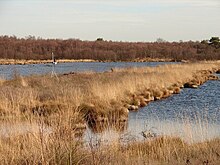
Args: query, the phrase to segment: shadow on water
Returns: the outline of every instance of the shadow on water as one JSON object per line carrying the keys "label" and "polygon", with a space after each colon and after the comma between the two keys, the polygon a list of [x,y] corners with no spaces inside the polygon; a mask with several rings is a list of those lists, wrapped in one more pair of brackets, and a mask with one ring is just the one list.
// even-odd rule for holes
{"label": "shadow on water", "polygon": [[[172,64],[179,63],[177,62],[104,62],[106,63],[100,62],[79,62],[75,63],[58,63],[56,66],[56,72],[59,73],[78,72],[87,71],[102,72],[111,70],[111,68],[115,68],[136,67],[141,67],[145,66],[154,67],[159,65]],[[0,65],[0,78],[10,79],[15,77],[18,76],[25,76],[38,74],[39,75],[47,74],[52,72],[52,64],[29,64],[25,65]],[[6,137],[10,137],[12,135],[22,134],[29,133],[34,133],[39,132],[39,127],[40,126],[35,123],[29,124],[31,123],[27,123],[23,122],[25,123],[1,123],[0,128],[0,136]],[[119,132],[125,132],[128,128],[128,123],[126,122],[116,122],[113,124],[96,124],[95,126],[91,127],[90,126],[90,131],[98,134],[102,134],[107,130],[113,130],[118,133]],[[48,134],[52,131],[49,127],[45,130]]]}
{"label": "shadow on water", "polygon": [[[84,137],[85,141],[89,141],[90,139],[94,139],[104,141],[120,140],[125,142],[129,141],[144,140],[143,132],[152,133],[157,136],[168,135],[181,137],[182,138],[189,142],[195,142],[210,139],[216,137],[220,137],[220,89],[220,81],[208,81],[197,89],[185,88],[180,94],[172,96],[166,99],[153,102],[136,112],[130,112],[128,118],[128,122],[120,123],[118,122],[110,124],[104,123],[94,124],[89,128],[87,130]],[[129,63],[124,62],[120,63],[68,63],[58,64],[56,68],[58,73],[64,73],[72,71],[81,71],[90,70],[98,72],[102,72],[114,67],[147,66],[157,66],[165,63],[151,62],[153,63]],[[16,66],[20,75],[41,74],[45,74],[51,72],[51,68],[46,64],[33,64],[31,65],[26,65]],[[1,65],[0,68],[1,74],[5,75],[5,77],[10,78],[10,65],[6,66]],[[30,128],[19,126],[23,128],[19,132],[26,132]],[[2,132],[6,132],[12,129],[5,129],[5,126]],[[16,126],[13,130],[17,128]],[[14,70],[12,66],[12,70]]]}
{"label": "shadow on water", "polygon": [[98,133],[94,133],[93,129],[88,129],[85,136],[85,140],[89,140],[94,139],[105,142],[119,139],[123,141],[144,140],[143,132],[148,134],[152,133],[157,136],[171,136],[180,137],[190,143],[202,141],[210,139],[217,137],[220,137],[220,89],[220,81],[209,81],[196,89],[192,89],[188,88],[184,89],[180,94],[172,96],[166,99],[153,102],[141,109],[137,112],[130,112],[128,117],[128,121],[127,125],[123,131],[117,132],[117,130],[108,127]]}
{"label": "shadow on water", "polygon": [[115,131],[119,133],[121,133],[125,132],[128,128],[128,122],[126,121],[124,122],[116,122],[112,123],[106,122],[101,122],[93,124],[89,123],[90,124],[87,124],[90,131],[94,133],[95,134],[101,134],[107,130],[110,130]]}
{"label": "shadow on water", "polygon": [[[220,81],[209,81],[196,89],[192,89],[188,88],[183,90],[180,94],[172,96],[166,99],[153,102],[136,112],[130,112],[128,116],[128,120],[114,120],[110,123],[105,120],[97,123],[90,123],[83,137],[86,142],[93,142],[93,144],[101,142],[107,143],[113,141],[119,141],[123,143],[145,140],[145,135],[148,139],[160,136],[171,136],[180,137],[190,143],[203,141],[215,138],[216,137],[220,137],[220,91]],[[8,137],[12,135],[39,132],[40,125],[23,123],[21,124],[2,124],[0,128],[1,132],[1,136]],[[48,133],[52,131],[49,127],[44,130]]]}

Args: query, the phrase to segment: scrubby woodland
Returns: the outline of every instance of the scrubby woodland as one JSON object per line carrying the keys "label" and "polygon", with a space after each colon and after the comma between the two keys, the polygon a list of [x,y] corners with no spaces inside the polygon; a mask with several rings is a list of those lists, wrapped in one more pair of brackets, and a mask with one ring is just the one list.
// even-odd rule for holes
{"label": "scrubby woodland", "polygon": [[53,51],[58,59],[89,59],[105,61],[107,60],[112,61],[128,61],[138,59],[150,58],[153,59],[157,58],[162,59],[171,59],[175,61],[186,60],[220,60],[220,43],[218,37],[213,37],[209,40],[205,40],[201,42],[192,42],[194,41],[183,42],[125,42],[105,41],[101,38],[99,38],[95,41],[84,41],[76,39],[69,39],[65,40],[59,39],[48,39],[36,38],[31,36],[24,38],[18,38],[14,36],[0,36],[0,58],[5,59],[14,59],[37,60],[43,60],[51,58],[51,52]]}

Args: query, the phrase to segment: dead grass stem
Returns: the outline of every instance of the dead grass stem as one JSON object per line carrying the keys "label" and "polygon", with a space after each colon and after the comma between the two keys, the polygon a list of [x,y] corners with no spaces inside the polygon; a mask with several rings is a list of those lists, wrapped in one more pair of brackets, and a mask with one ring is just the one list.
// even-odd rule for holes
{"label": "dead grass stem", "polygon": [[[154,99],[160,99],[172,93],[171,90],[179,92],[184,83],[194,80],[196,82],[207,78],[213,71],[217,71],[220,67],[220,62],[203,62],[199,63],[195,63],[168,65],[155,67],[120,69],[116,69],[112,72],[98,73],[82,73],[59,75],[59,80],[52,78],[48,75],[42,76],[18,77],[17,79],[1,81],[0,86],[0,112],[1,122],[23,123],[21,122],[37,123],[38,132],[20,134],[10,137],[1,136],[0,141],[0,163],[5,164],[100,164],[183,164],[188,162],[202,163],[206,163],[210,161],[215,165],[219,160],[220,151],[216,146],[220,144],[219,138],[205,143],[189,145],[177,138],[163,137],[152,141],[141,143],[134,143],[127,146],[116,144],[96,150],[92,149],[91,152],[82,148],[80,142],[76,140],[86,127],[84,122],[90,122],[90,124],[104,123],[120,119],[120,122],[126,122],[129,107],[132,103],[134,109],[146,104]],[[42,131],[48,126],[52,129],[52,133]],[[204,75],[200,73],[205,71]]]}

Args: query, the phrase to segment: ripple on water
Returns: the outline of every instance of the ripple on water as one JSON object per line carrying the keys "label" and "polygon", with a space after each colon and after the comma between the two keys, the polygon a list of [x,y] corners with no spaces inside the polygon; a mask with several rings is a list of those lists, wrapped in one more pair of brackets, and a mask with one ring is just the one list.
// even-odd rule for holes
{"label": "ripple on water", "polygon": [[[76,62],[70,63],[72,62],[68,63],[58,63],[55,68],[55,72],[60,73],[77,72],[88,71],[101,72],[108,71],[112,68],[116,68],[135,67],[140,67],[147,66],[152,67],[160,65],[169,64],[174,64],[179,62],[104,62],[106,63],[100,62]],[[25,65],[0,65],[0,72],[1,70],[0,77],[2,78],[9,79],[13,78],[14,73],[18,73],[20,75],[24,76],[31,75],[35,74],[40,75],[51,73],[52,69],[52,64],[29,64]]]}
{"label": "ripple on water", "polygon": [[[180,136],[189,141],[189,138],[186,138],[187,134],[190,134],[191,140],[194,141],[199,141],[216,137],[220,137],[220,128],[219,130],[220,122],[220,81],[209,81],[197,89],[184,89],[180,94],[172,96],[166,99],[151,103],[147,106],[143,108],[138,112],[130,113],[129,118],[129,124],[128,131],[136,130],[141,131],[153,127],[157,129],[158,134],[173,135]],[[146,124],[148,128],[146,128]]]}
{"label": "ripple on water", "polygon": [[[172,96],[166,99],[153,102],[141,109],[137,112],[130,112],[128,122],[128,129],[124,132],[119,134],[120,139],[122,138],[136,140],[142,140],[144,139],[140,132],[147,130],[155,133],[159,136],[162,135],[175,136],[180,137],[189,142],[196,142],[211,139],[216,137],[220,137],[220,85],[220,81],[208,81],[197,89],[191,89],[185,88],[180,94]],[[106,139],[110,140],[118,138],[118,135],[115,131],[109,130],[101,134],[94,134],[91,132],[87,132],[87,136],[91,138],[100,139],[98,140]]]}

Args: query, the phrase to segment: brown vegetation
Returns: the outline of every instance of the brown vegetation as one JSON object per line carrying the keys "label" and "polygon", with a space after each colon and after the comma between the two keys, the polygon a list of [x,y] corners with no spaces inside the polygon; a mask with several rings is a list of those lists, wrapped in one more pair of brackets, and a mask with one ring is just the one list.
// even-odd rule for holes
{"label": "brown vegetation", "polygon": [[22,115],[28,113],[32,113],[37,115],[46,117],[65,113],[66,109],[79,113],[84,119],[86,121],[92,124],[98,122],[114,121],[121,116],[121,120],[126,121],[125,119],[128,113],[128,110],[137,110],[141,107],[145,106],[151,101],[158,100],[169,97],[170,95],[180,93],[182,87],[190,87],[195,88],[202,84],[208,80],[215,80],[219,78],[211,74],[218,70],[219,66],[219,62],[202,62],[204,63],[184,64],[180,64],[160,66],[152,68],[144,68],[116,69],[112,72],[98,73],[80,73],[59,75],[59,80],[46,75],[41,77],[37,76],[27,77],[21,77],[13,80],[3,81],[1,82],[0,111],[1,114],[13,114]]}
{"label": "brown vegetation", "polygon": [[137,164],[143,165],[141,164],[179,164],[183,165],[188,164],[211,164],[216,165],[220,163],[220,150],[218,146],[220,143],[220,139],[214,139],[210,141],[190,145],[178,138],[166,137],[159,137],[154,140],[150,141],[142,142],[136,142],[126,145],[121,145],[116,142],[114,144],[101,146],[99,149],[95,148],[91,148],[96,151],[90,154],[90,158],[86,159],[81,162],[87,162],[88,160],[93,161],[89,164]]}
{"label": "brown vegetation", "polygon": [[[220,68],[220,62],[203,62],[199,63],[180,64],[160,66],[152,68],[148,67],[142,68],[116,69],[112,72],[98,73],[82,73],[58,75],[58,79],[49,75],[43,76],[19,77],[16,79],[2,81],[0,91],[0,111],[1,123],[9,123],[13,125],[26,122],[38,126],[38,131],[27,133],[14,135],[9,137],[1,136],[0,141],[0,162],[4,164],[62,164],[68,162],[72,164],[92,162],[90,164],[106,164],[107,162],[127,164],[133,164],[137,162],[149,164],[155,163],[166,162],[183,163],[189,159],[190,162],[196,162],[209,161],[215,162],[219,161],[219,151],[215,146],[219,144],[219,140],[208,142],[203,144],[187,145],[179,139],[169,140],[171,138],[163,138],[141,144],[133,144],[126,146],[116,145],[105,147],[96,147],[91,144],[89,149],[82,148],[81,142],[76,140],[84,131],[86,127],[85,123],[92,128],[94,132],[102,132],[106,126],[111,126],[121,130],[126,129],[128,110],[136,110],[140,107],[145,106],[151,101],[166,98],[172,94],[179,93],[184,84],[191,82],[195,85],[200,85],[210,79],[215,79],[217,77],[210,75]],[[48,126],[52,131],[44,131]]]}
{"label": "brown vegetation", "polygon": [[1,164],[92,164],[90,165],[99,164],[126,164],[130,165],[135,164],[177,164],[183,165],[188,164],[206,164],[218,165],[220,162],[220,139],[215,139],[200,143],[188,144],[179,138],[171,137],[160,137],[153,140],[141,142],[135,142],[124,145],[116,141],[109,144],[97,143],[90,142],[83,148],[83,143],[71,137],[68,131],[63,134],[45,134],[41,131],[37,134],[28,134],[6,138],[1,138],[0,143],[1,146],[0,151],[0,160]]}
{"label": "brown vegetation", "polygon": [[[11,65],[15,64],[19,65],[32,64],[43,64],[50,63],[53,61],[51,60],[26,60],[22,59],[24,60],[20,59],[19,60],[17,59],[0,59],[0,65]],[[82,59],[78,60],[72,59],[60,59],[55,61],[59,63],[64,63],[79,62],[97,62],[99,61],[88,59]]]}
{"label": "brown vegetation", "polygon": [[10,59],[37,60],[46,60],[51,59],[51,52],[55,52],[54,53],[57,59],[88,59],[104,61],[150,61],[154,60],[161,61],[175,61],[188,60],[192,61],[197,60],[220,60],[220,47],[215,44],[209,44],[206,42],[191,42],[193,41],[185,42],[171,42],[173,43],[165,42],[161,43],[157,42],[148,43],[140,42],[135,43],[129,42],[118,42],[98,40],[96,41],[84,41],[73,39],[64,40],[60,39],[44,39],[32,37],[26,38],[27,39],[5,36],[0,36],[0,58],[5,59]]}

